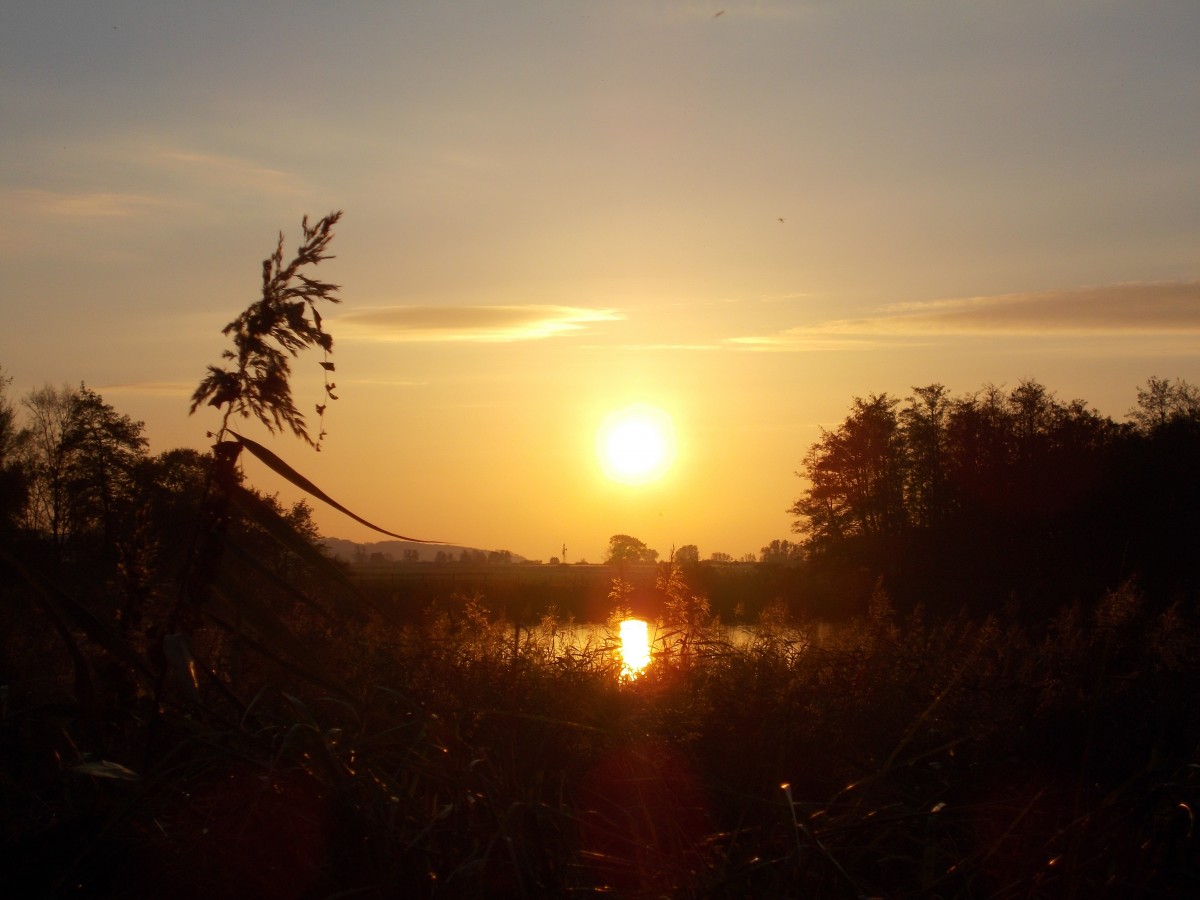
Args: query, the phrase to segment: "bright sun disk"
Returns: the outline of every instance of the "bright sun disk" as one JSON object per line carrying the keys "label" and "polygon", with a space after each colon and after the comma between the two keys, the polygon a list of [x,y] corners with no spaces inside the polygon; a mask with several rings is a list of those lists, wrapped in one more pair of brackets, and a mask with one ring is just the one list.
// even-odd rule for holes
{"label": "bright sun disk", "polygon": [[644,484],[661,478],[671,466],[675,455],[674,431],[669,415],[662,410],[646,404],[638,404],[613,412],[603,422],[597,435],[597,452],[606,476],[613,480],[627,484]]}

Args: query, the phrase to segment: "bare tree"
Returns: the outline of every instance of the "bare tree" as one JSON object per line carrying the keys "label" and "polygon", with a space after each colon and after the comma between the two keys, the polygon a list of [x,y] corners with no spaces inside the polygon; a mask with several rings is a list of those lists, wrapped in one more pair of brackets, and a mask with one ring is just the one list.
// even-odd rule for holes
{"label": "bare tree", "polygon": [[12,379],[0,369],[0,531],[13,526],[22,514],[26,504],[28,487],[26,473],[22,455],[22,447],[27,437],[26,433],[18,428],[16,408],[8,398],[7,391]]}
{"label": "bare tree", "polygon": [[25,439],[22,449],[25,467],[30,477],[29,501],[26,507],[24,524],[31,529],[48,534],[56,545],[61,545],[70,529],[68,495],[68,452],[64,439],[70,420],[73,392],[66,384],[59,388],[47,384],[30,392],[22,401],[26,416]]}
{"label": "bare tree", "polygon": [[1139,387],[1137,391],[1137,405],[1127,414],[1143,431],[1150,431],[1179,419],[1200,420],[1200,388],[1178,378],[1173,381],[1151,376],[1144,387]]}

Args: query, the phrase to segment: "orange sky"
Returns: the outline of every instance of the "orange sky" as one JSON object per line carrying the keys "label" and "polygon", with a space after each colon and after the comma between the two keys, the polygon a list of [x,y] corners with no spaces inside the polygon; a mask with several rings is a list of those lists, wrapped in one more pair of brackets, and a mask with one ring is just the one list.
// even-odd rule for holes
{"label": "orange sky", "polygon": [[[820,427],[837,425],[854,396],[941,381],[957,393],[1036,377],[1064,399],[1080,397],[1120,419],[1149,375],[1200,380],[1200,5],[1176,2],[812,3],[514,3],[18,3],[0,12],[0,268],[0,359],[16,397],[44,383],[87,383],[120,411],[144,420],[153,450],[203,445],[218,416],[186,416],[188,395],[225,345],[219,329],[255,298],[260,264],[281,228],[294,247],[301,215],[346,211],[322,275],[341,284],[344,304],[330,319],[340,399],[329,408],[324,452],[247,429],[354,511],[392,530],[538,558],[600,559],[611,533],[632,533],[665,555],[675,543],[741,556],[789,533],[787,509],[802,486],[793,474]],[[613,408],[643,401],[664,408],[675,420],[677,461],[662,481],[633,487],[605,480],[594,454],[595,428]],[[321,399],[316,360],[298,360],[295,388],[302,409]],[[324,510],[318,518],[326,534],[369,541],[372,533]],[[250,481],[273,490],[278,482],[248,462]]]}

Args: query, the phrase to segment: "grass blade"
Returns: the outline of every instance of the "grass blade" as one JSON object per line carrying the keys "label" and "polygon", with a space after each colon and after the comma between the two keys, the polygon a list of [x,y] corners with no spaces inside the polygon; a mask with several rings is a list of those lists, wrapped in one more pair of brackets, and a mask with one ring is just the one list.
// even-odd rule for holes
{"label": "grass blade", "polygon": [[403,540],[424,543],[439,543],[441,542],[409,537],[389,531],[362,518],[331,498],[311,481],[296,471],[274,453],[261,445],[230,430],[230,432],[237,440],[258,459],[294,485],[326,503],[361,524],[383,534]]}

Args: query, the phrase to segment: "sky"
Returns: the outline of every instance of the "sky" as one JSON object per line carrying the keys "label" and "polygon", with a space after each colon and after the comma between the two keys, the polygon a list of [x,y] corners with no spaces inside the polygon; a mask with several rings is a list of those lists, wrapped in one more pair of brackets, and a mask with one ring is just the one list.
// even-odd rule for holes
{"label": "sky", "polygon": [[[1148,377],[1200,379],[1200,2],[1136,2],[858,2],[319,2],[13,0],[0,7],[0,360],[13,400],[42,385],[87,385],[122,413],[143,421],[152,451],[207,445],[220,416],[210,408],[188,416],[189,395],[228,344],[220,329],[258,297],[261,265],[282,230],[288,251],[298,244],[301,218],[344,210],[328,260],[315,273],[340,285],[341,306],[326,310],[339,398],[326,412],[323,451],[246,422],[245,430],[351,510],[393,532],[537,558],[601,561],[611,534],[630,533],[661,553],[685,544],[738,557],[791,534],[788,508],[805,487],[795,473],[822,428],[836,428],[855,397],[942,382],[956,395],[1028,379],[1122,420]],[[662,408],[674,421],[676,461],[661,479],[634,486],[608,480],[594,450],[596,428],[612,410],[640,402]],[[293,390],[302,411],[323,399],[317,357],[295,359]],[[367,541],[381,536],[318,504],[316,521],[327,536]],[[253,460],[244,463],[249,482],[290,502],[301,496]]]}

